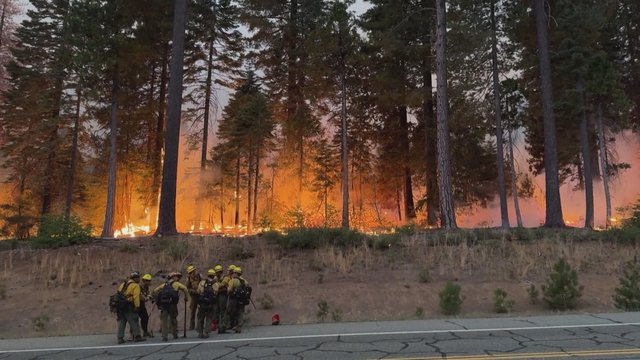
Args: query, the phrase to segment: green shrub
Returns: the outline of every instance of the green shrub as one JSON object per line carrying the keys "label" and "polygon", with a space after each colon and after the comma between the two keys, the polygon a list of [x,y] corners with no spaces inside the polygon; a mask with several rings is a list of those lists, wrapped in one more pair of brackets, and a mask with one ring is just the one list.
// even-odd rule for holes
{"label": "green shrub", "polygon": [[7,293],[7,289],[5,284],[1,283],[0,284],[0,300],[2,300],[6,299]]}
{"label": "green shrub", "polygon": [[67,218],[60,216],[49,215],[43,217],[39,226],[37,235],[33,240],[34,247],[49,248],[56,248],[77,245],[87,243],[91,238],[91,233],[92,229],[90,225],[82,225],[81,221],[75,217]]}
{"label": "green shrub", "polygon": [[322,321],[324,321],[329,313],[329,305],[326,300],[320,300],[317,305],[318,309],[316,316]]}
{"label": "green shrub", "polygon": [[625,219],[622,224],[624,228],[635,228],[640,230],[640,199],[638,199],[636,203],[630,208],[630,214],[629,218]]}
{"label": "green shrub", "polygon": [[339,322],[342,320],[343,316],[343,311],[340,309],[336,309],[331,312],[331,314],[332,320],[335,322]]}
{"label": "green shrub", "polygon": [[615,307],[627,311],[640,311],[640,264],[635,260],[626,263],[623,272],[623,274],[620,279],[620,286],[615,289],[615,293],[613,297]]}
{"label": "green shrub", "polygon": [[431,278],[430,273],[428,269],[423,269],[418,273],[419,281],[422,283],[427,283],[431,281]]}
{"label": "green shrub", "polygon": [[425,312],[424,314],[424,309],[422,307],[418,307],[417,309],[416,307],[415,316],[416,318],[420,319],[424,318]]}
{"label": "green shrub", "polygon": [[455,315],[459,313],[463,302],[463,298],[461,295],[461,289],[460,285],[455,284],[451,282],[447,282],[447,283],[443,289],[439,294],[439,304],[443,314],[448,315]]}
{"label": "green shrub", "polygon": [[125,243],[120,246],[119,251],[125,253],[133,254],[138,252],[139,248],[137,246],[127,243]]}
{"label": "green shrub", "polygon": [[181,241],[174,237],[164,237],[157,240],[156,243],[160,248],[165,255],[171,258],[176,261],[180,261],[184,259],[189,255],[190,249],[189,244],[185,241]]}
{"label": "green shrub", "polygon": [[546,283],[542,288],[545,301],[552,310],[559,310],[561,311],[575,309],[578,301],[582,294],[583,287],[579,285],[576,270],[575,272],[563,257],[554,266],[553,271],[549,276]]}
{"label": "green shrub", "polygon": [[49,317],[45,315],[41,315],[32,319],[32,327],[34,331],[39,332],[46,330],[50,321]]}
{"label": "green shrub", "polygon": [[529,296],[530,301],[532,304],[536,304],[538,302],[539,292],[535,285],[533,284],[532,284],[527,288],[527,292]]}
{"label": "green shrub", "polygon": [[255,255],[253,252],[240,245],[232,245],[229,251],[229,258],[235,260],[245,260],[254,257]]}
{"label": "green shrub", "polygon": [[257,298],[256,301],[260,304],[263,309],[272,309],[274,305],[274,302],[272,297],[267,293],[266,293],[262,296]]}
{"label": "green shrub", "polygon": [[497,313],[509,313],[512,311],[514,304],[514,300],[508,300],[506,291],[500,288],[499,288],[494,291],[494,308]]}

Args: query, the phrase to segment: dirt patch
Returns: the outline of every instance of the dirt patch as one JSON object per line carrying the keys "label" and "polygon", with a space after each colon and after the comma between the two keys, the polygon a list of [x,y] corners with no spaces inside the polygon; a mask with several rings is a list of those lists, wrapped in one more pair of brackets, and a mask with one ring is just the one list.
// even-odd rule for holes
{"label": "dirt patch", "polygon": [[[592,241],[579,242],[547,240],[520,242],[503,239],[478,242],[474,245],[441,243],[433,245],[417,235],[404,238],[394,247],[376,250],[364,245],[346,249],[331,247],[302,251],[285,251],[261,238],[189,237],[162,240],[142,239],[97,242],[91,245],[53,250],[20,249],[0,252],[0,289],[4,289],[3,310],[0,314],[0,338],[107,333],[115,331],[115,318],[108,312],[107,300],[118,282],[133,269],[156,275],[153,285],[162,281],[162,275],[174,269],[184,270],[186,264],[195,263],[201,271],[216,264],[241,266],[254,290],[254,300],[267,294],[273,299],[273,309],[249,307],[250,324],[270,324],[273,313],[279,313],[283,324],[320,322],[434,318],[442,317],[438,304],[438,294],[448,280],[461,284],[464,300],[461,316],[494,316],[493,291],[501,287],[515,303],[512,315],[528,315],[548,312],[541,300],[533,304],[526,290],[532,283],[540,288],[555,261],[563,254],[576,270],[584,290],[578,311],[613,311],[612,293],[619,282],[622,266],[638,252],[636,246]],[[322,300],[328,305],[326,318],[318,318],[318,304]],[[159,322],[157,308],[152,315],[152,328],[157,330]]]}

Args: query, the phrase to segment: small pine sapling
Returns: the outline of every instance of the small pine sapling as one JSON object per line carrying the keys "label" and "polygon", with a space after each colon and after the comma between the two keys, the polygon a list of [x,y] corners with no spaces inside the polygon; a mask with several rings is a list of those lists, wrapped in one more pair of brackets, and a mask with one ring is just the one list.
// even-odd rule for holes
{"label": "small pine sapling", "polygon": [[577,274],[571,267],[563,257],[554,265],[553,271],[549,276],[546,283],[542,288],[544,296],[544,300],[552,310],[557,310],[562,311],[576,309],[578,301],[582,294],[583,287],[579,285]]}
{"label": "small pine sapling", "polygon": [[627,262],[624,267],[623,273],[620,279],[620,286],[615,289],[615,293],[613,297],[615,307],[622,310],[629,311],[640,311],[640,263],[635,260]]}

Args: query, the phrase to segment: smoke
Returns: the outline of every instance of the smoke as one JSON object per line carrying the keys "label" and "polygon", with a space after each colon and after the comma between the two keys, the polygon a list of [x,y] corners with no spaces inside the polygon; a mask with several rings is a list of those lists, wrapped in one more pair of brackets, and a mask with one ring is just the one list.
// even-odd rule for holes
{"label": "smoke", "polygon": [[[615,147],[618,162],[630,163],[631,168],[624,171],[610,183],[613,217],[620,217],[616,209],[623,208],[637,201],[640,197],[640,190],[637,186],[637,182],[640,177],[640,140],[638,135],[628,130],[616,136]],[[571,182],[562,185],[560,189],[564,219],[567,225],[580,227],[584,225],[585,203],[584,191],[575,190],[576,184]],[[520,199],[520,206],[523,219],[523,225],[527,227],[536,227],[544,223],[545,213],[544,175],[535,177],[535,192],[532,199]],[[461,227],[500,226],[500,212],[499,203],[496,199],[485,209],[474,209],[473,214],[461,214],[458,222]],[[594,196],[595,226],[604,227],[606,221],[604,189],[601,181],[597,179],[594,183]],[[512,226],[516,223],[516,219],[513,204],[513,199],[509,197],[509,215]],[[525,160],[521,156],[518,160],[520,169],[526,167]]]}

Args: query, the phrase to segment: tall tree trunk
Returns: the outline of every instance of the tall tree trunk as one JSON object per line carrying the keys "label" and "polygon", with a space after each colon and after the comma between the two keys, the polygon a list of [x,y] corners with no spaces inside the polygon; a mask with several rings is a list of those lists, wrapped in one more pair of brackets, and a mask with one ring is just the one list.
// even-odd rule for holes
{"label": "tall tree trunk", "polygon": [[585,198],[585,223],[584,227],[588,229],[593,229],[594,225],[594,206],[593,183],[593,175],[591,157],[591,148],[589,144],[588,122],[586,112],[586,108],[584,90],[584,83],[581,77],[577,80],[576,89],[581,98],[580,123],[580,141],[583,166]]}
{"label": "tall tree trunk", "polygon": [[437,150],[438,172],[439,196],[440,204],[441,226],[447,229],[453,229],[457,228],[456,218],[452,192],[450,164],[448,119],[447,74],[446,41],[446,0],[436,0],[437,25],[436,32],[437,41],[436,46],[437,70]]}
{"label": "tall tree trunk", "polygon": [[251,140],[249,146],[249,151],[247,159],[248,162],[247,167],[247,228],[247,232],[249,233],[253,227],[251,222],[252,218],[252,211],[253,189],[253,145]]}
{"label": "tall tree trunk", "polygon": [[162,165],[162,160],[164,145],[166,104],[166,97],[168,81],[169,51],[169,44],[163,44],[163,54],[161,68],[161,73],[158,103],[158,110],[156,130],[154,137],[155,141],[152,179],[151,200],[149,208],[150,229],[157,228],[158,222],[158,203],[160,195],[160,188]]}
{"label": "tall tree trunk", "polygon": [[491,54],[492,62],[492,68],[493,86],[496,133],[497,145],[496,150],[497,177],[500,202],[501,223],[502,229],[508,229],[510,226],[507,201],[504,165],[504,151],[502,123],[501,97],[499,76],[497,38],[497,27],[495,13],[495,0],[491,0],[491,5],[492,48]]}
{"label": "tall tree trunk", "polygon": [[518,228],[522,228],[523,224],[519,202],[519,197],[517,185],[517,179],[516,166],[514,156],[514,147],[512,135],[512,131],[510,129],[508,132],[509,160],[511,168],[511,183],[515,214],[516,214],[517,226]]}
{"label": "tall tree trunk", "polygon": [[436,131],[436,118],[434,110],[432,70],[432,66],[430,46],[424,57],[423,64],[423,71],[424,93],[423,106],[425,149],[426,209],[427,225],[431,227],[437,226],[438,216],[437,164]]}
{"label": "tall tree trunk", "polygon": [[156,62],[157,61],[153,60],[151,66],[151,76],[150,83],[148,104],[149,110],[147,121],[147,154],[146,159],[149,164],[153,164],[154,154],[154,117],[155,113],[154,109],[156,77]]}
{"label": "tall tree trunk", "polygon": [[240,223],[239,212],[240,214],[240,157],[240,153],[238,148],[238,151],[236,163],[236,174],[235,195],[234,193],[235,201],[235,207],[234,224],[237,228],[238,227]]}
{"label": "tall tree trunk", "polygon": [[[347,229],[350,227],[349,211],[349,159],[348,133],[347,112],[347,96],[345,60],[344,54],[341,59],[340,69],[341,85],[341,148],[342,170],[342,215],[341,222],[342,228]],[[342,37],[339,38],[339,47],[342,53]]]}
{"label": "tall tree trunk", "polygon": [[202,210],[206,187],[205,177],[207,165],[208,137],[209,133],[210,113],[212,90],[213,59],[214,51],[213,40],[209,45],[209,53],[207,67],[207,75],[205,87],[205,102],[204,107],[203,130],[202,147],[201,151],[200,172],[198,187],[198,194],[196,200],[195,209],[194,230],[199,232],[201,225]]}
{"label": "tall tree trunk", "polygon": [[563,217],[559,187],[557,146],[556,133],[556,125],[555,121],[551,66],[548,42],[547,29],[548,17],[545,10],[545,0],[533,0],[536,22],[537,38],[539,54],[539,61],[541,81],[544,125],[544,153],[545,175],[546,213],[545,227],[565,227]]}
{"label": "tall tree trunk", "polygon": [[412,179],[412,173],[409,164],[410,149],[409,140],[408,122],[407,107],[403,105],[398,107],[398,117],[400,132],[400,145],[402,153],[403,169],[403,195],[404,199],[405,221],[409,222],[415,219],[416,216],[413,196]]}
{"label": "tall tree trunk", "polygon": [[118,66],[114,65],[113,73],[111,99],[110,138],[109,160],[108,167],[108,175],[107,194],[105,214],[101,237],[106,238],[113,237],[114,233],[115,209],[116,192],[117,170],[117,144],[118,122],[118,101],[119,91]]}
{"label": "tall tree trunk", "polygon": [[598,140],[598,149],[601,171],[602,179],[604,190],[606,210],[606,223],[605,221],[606,228],[610,228],[612,215],[611,198],[609,184],[608,164],[607,155],[607,148],[606,139],[604,131],[602,109],[602,104],[598,102],[597,109],[596,129]]}
{"label": "tall tree trunk", "polygon": [[206,169],[207,156],[208,144],[208,139],[210,116],[211,99],[212,91],[213,58],[215,48],[214,47],[213,40],[209,45],[209,51],[207,67],[207,77],[205,87],[205,103],[203,125],[203,137],[202,141],[201,162],[201,169]]}
{"label": "tall tree trunk", "polygon": [[77,94],[75,114],[74,125],[72,135],[72,145],[71,149],[69,170],[67,178],[67,182],[65,210],[65,218],[68,219],[70,218],[73,199],[74,180],[76,171],[78,154],[78,143],[81,109],[81,103],[82,97],[80,89],[76,89]]}
{"label": "tall tree trunk", "polygon": [[177,235],[176,220],[176,203],[177,171],[179,150],[180,130],[183,83],[183,67],[186,12],[186,0],[175,0],[172,53],[169,89],[169,95],[167,112],[168,116],[167,129],[165,137],[165,152],[163,168],[163,173],[159,213],[158,228],[155,235]]}
{"label": "tall tree trunk", "polygon": [[255,159],[255,180],[254,189],[253,196],[254,194],[253,207],[253,221],[254,227],[257,222],[258,198],[259,186],[260,174],[261,146],[259,143],[256,150]]}
{"label": "tall tree trunk", "polygon": [[7,8],[7,2],[10,0],[1,0],[3,1],[2,6],[2,13],[0,19],[0,51],[2,50],[5,29],[6,14]]}

